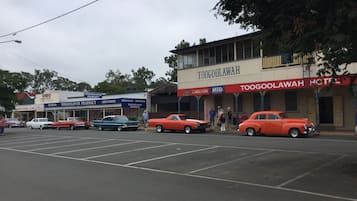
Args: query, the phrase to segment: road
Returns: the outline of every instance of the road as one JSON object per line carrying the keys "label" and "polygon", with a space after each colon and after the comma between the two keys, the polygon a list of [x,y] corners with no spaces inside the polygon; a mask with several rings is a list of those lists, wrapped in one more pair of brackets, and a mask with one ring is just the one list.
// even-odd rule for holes
{"label": "road", "polygon": [[305,200],[357,200],[357,137],[329,137],[321,136],[294,139],[285,137],[251,137],[229,134],[206,133],[202,134],[164,133],[160,134],[149,131],[132,131],[60,130],[32,130],[24,128],[6,129],[6,136],[0,136],[0,200],[13,201],[37,201],[42,200],[61,201],[65,200],[84,201],[96,201],[100,200],[113,201],[121,200],[134,201],[215,201],[246,200],[250,201]]}

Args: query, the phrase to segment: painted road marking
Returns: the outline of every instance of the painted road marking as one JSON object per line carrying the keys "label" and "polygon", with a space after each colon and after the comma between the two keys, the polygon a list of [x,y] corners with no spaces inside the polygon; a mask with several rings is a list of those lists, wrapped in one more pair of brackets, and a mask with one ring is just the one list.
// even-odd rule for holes
{"label": "painted road marking", "polygon": [[98,143],[109,141],[113,141],[113,139],[107,139],[98,141],[90,142],[81,143],[73,144],[65,145],[57,146],[47,147],[35,149],[27,150],[33,152],[43,150],[52,149],[61,148],[74,146],[83,145],[89,144]]}

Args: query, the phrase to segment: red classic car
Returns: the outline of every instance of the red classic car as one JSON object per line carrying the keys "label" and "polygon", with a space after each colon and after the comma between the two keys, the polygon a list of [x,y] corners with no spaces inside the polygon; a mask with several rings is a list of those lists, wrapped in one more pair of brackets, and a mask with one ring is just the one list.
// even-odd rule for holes
{"label": "red classic car", "polygon": [[248,136],[252,136],[256,134],[256,133],[268,135],[286,135],[294,138],[298,137],[302,135],[308,135],[314,133],[315,129],[313,123],[307,119],[301,118],[289,118],[281,111],[262,111],[254,113],[246,120],[239,125],[239,132],[245,132]]}
{"label": "red classic car", "polygon": [[81,120],[77,117],[68,117],[67,120],[62,120],[55,122],[53,122],[52,127],[53,128],[59,129],[64,128],[69,128],[70,130],[74,130],[78,128],[83,128],[88,129],[90,127],[90,123],[87,121]]}
{"label": "red classic car", "polygon": [[155,119],[149,119],[148,122],[149,127],[155,127],[157,132],[163,132],[164,130],[179,131],[183,131],[188,134],[193,130],[198,130],[204,133],[209,126],[209,122],[190,118],[187,115],[183,114],[171,114],[165,118]]}

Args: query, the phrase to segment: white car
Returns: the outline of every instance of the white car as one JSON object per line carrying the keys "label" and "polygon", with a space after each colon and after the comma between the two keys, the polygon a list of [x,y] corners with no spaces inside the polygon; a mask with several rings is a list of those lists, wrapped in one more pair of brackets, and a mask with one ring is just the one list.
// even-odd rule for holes
{"label": "white car", "polygon": [[53,122],[48,120],[48,118],[33,118],[35,119],[30,120],[32,121],[26,122],[26,126],[29,128],[33,129],[34,128],[44,129],[45,128],[50,128],[52,126]]}

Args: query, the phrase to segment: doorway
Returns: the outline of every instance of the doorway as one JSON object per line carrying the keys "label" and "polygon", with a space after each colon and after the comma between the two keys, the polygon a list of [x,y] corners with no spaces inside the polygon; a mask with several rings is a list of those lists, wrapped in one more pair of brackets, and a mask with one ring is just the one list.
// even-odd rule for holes
{"label": "doorway", "polygon": [[334,118],[333,110],[334,112],[333,101],[333,97],[320,97],[319,100],[319,109],[320,123],[323,124],[333,124],[334,122]]}

